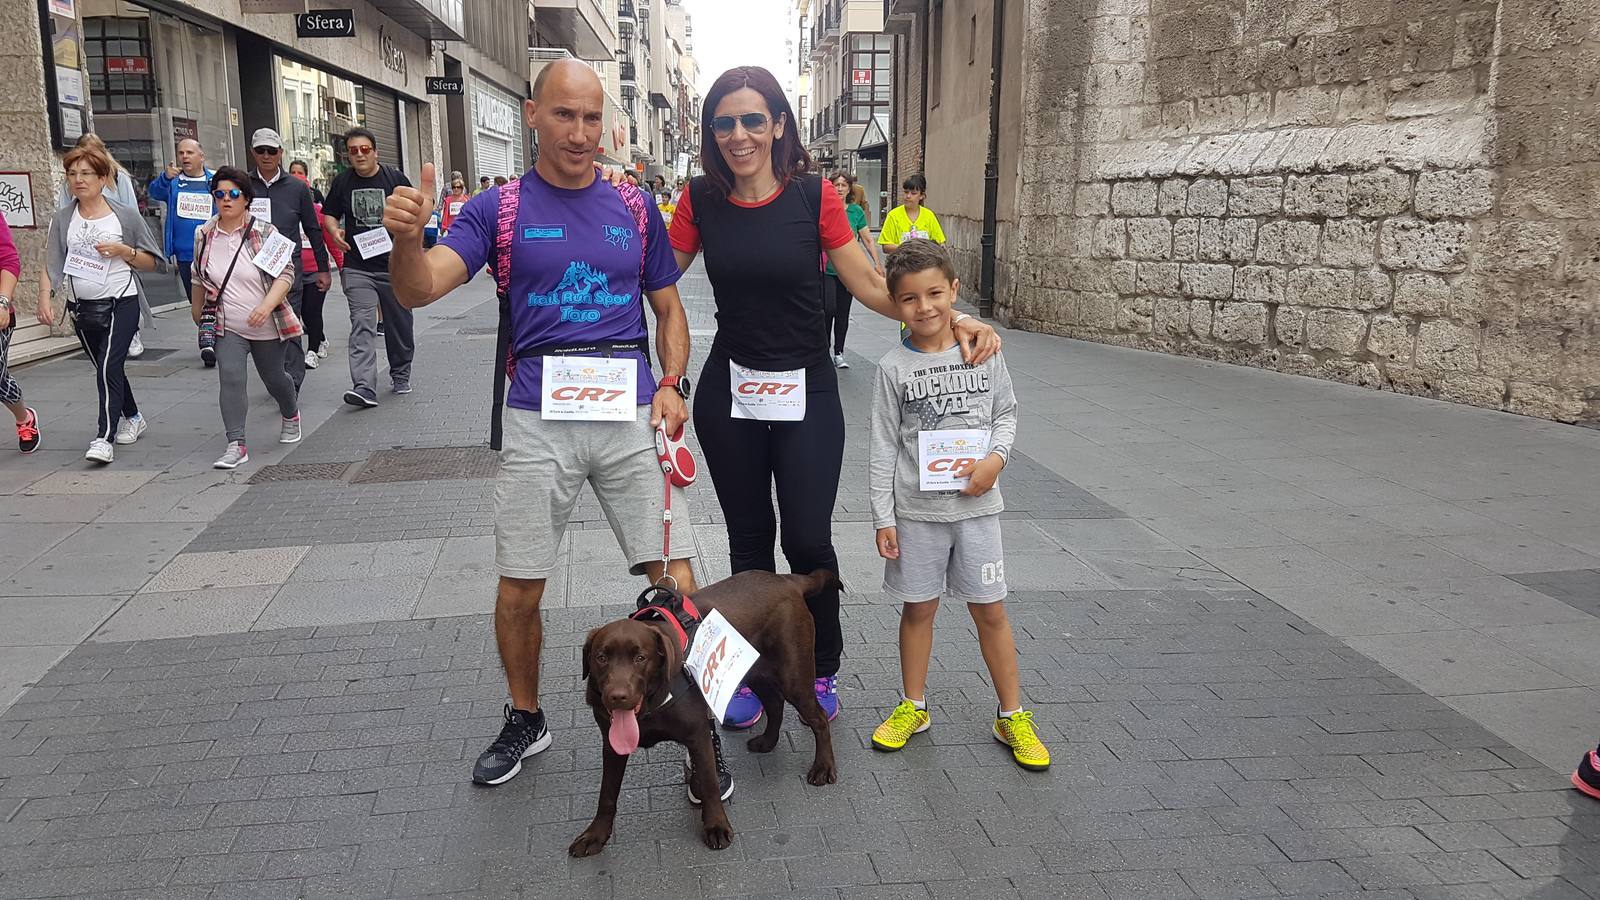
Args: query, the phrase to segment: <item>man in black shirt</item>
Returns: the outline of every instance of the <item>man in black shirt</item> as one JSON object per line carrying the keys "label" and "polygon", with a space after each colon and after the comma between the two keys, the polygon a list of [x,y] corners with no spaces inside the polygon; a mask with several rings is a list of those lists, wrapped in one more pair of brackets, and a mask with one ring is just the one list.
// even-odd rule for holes
{"label": "man in black shirt", "polygon": [[[271,128],[260,128],[253,133],[251,145],[256,166],[251,176],[255,191],[252,213],[258,217],[269,219],[280,234],[296,242],[308,241],[317,263],[317,282],[319,289],[326,291],[331,281],[322,225],[315,208],[314,200],[308,185],[284,171],[281,135]],[[298,390],[306,377],[305,350],[302,337],[284,341],[285,368]],[[296,274],[287,299],[296,316],[302,317],[301,253],[295,251],[290,258]]]}
{"label": "man in black shirt", "polygon": [[327,238],[347,255],[340,275],[350,310],[349,364],[353,387],[342,396],[346,403],[363,409],[377,406],[377,319],[380,308],[384,325],[383,334],[394,394],[410,394],[411,365],[414,356],[413,313],[397,302],[388,276],[388,257],[393,240],[381,224],[387,197],[399,186],[412,187],[404,173],[378,162],[375,135],[363,128],[353,128],[344,136],[352,167],[336,176],[329,188],[322,210]]}

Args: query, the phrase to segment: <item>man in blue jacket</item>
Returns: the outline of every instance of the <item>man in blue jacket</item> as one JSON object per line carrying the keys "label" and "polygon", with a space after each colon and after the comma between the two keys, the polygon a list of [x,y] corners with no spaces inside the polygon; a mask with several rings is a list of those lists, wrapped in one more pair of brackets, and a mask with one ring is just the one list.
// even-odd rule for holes
{"label": "man in blue jacket", "polygon": [[[149,200],[164,202],[167,207],[163,239],[164,253],[176,262],[186,301],[191,297],[195,230],[212,216],[214,207],[210,189],[210,180],[214,173],[205,166],[205,154],[199,142],[186,137],[176,145],[178,165],[169,163],[164,173],[152,180],[148,192]],[[200,355],[207,367],[215,366],[214,336],[202,330],[200,337]]]}

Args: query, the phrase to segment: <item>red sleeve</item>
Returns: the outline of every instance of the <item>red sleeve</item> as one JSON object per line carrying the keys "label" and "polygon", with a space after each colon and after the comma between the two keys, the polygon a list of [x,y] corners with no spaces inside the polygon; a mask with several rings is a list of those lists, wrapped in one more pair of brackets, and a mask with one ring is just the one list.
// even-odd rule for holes
{"label": "red sleeve", "polygon": [[20,257],[12,239],[8,224],[4,219],[0,217],[0,270],[9,271],[20,280],[21,274]]}
{"label": "red sleeve", "polygon": [[819,223],[819,227],[822,244],[825,250],[833,250],[852,242],[856,236],[851,228],[843,202],[828,182],[824,181],[823,186]]}
{"label": "red sleeve", "polygon": [[693,213],[690,203],[690,190],[686,184],[677,199],[671,224],[668,231],[669,240],[672,246],[676,250],[688,253],[698,253],[701,249],[701,241],[698,227],[693,218]]}

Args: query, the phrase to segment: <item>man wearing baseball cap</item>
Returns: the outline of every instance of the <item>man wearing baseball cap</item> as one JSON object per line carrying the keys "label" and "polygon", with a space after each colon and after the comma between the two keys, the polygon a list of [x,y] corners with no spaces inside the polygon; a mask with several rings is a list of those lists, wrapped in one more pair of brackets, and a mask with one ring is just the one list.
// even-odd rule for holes
{"label": "man wearing baseball cap", "polygon": [[[251,212],[256,218],[269,220],[280,234],[298,241],[312,250],[317,266],[317,288],[327,292],[331,282],[322,224],[310,189],[305,182],[289,175],[284,164],[282,139],[272,128],[259,128],[252,134],[251,145],[255,167],[251,173],[255,194]],[[305,351],[300,338],[283,341],[286,369],[298,391],[305,377]],[[290,265],[297,267],[287,301],[298,318],[302,313],[301,254],[292,254]]]}

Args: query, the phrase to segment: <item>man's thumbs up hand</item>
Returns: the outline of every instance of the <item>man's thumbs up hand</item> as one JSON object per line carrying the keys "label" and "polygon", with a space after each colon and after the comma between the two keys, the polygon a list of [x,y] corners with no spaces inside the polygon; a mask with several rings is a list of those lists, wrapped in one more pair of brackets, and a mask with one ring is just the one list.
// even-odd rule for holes
{"label": "man's thumbs up hand", "polygon": [[424,229],[432,214],[436,189],[436,171],[433,163],[425,163],[422,169],[420,188],[402,186],[396,188],[386,201],[382,224],[397,240],[413,240],[420,244]]}

